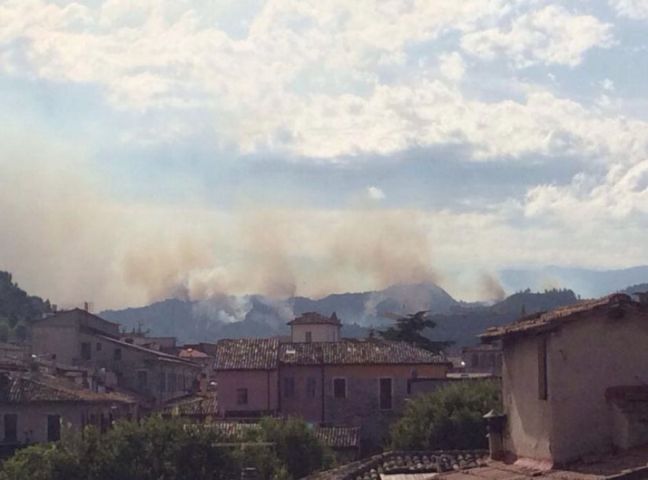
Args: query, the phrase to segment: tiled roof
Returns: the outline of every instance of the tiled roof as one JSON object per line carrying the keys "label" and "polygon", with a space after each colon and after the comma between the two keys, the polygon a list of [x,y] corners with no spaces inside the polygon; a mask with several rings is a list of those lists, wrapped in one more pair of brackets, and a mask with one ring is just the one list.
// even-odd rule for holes
{"label": "tiled roof", "polygon": [[109,342],[119,345],[124,348],[135,350],[152,355],[163,361],[183,364],[187,366],[200,367],[199,365],[188,360],[180,357],[162,352],[158,350],[154,350],[149,348],[124,341],[107,336],[96,334],[97,337]]}
{"label": "tiled roof", "polygon": [[162,409],[163,413],[168,413],[174,415],[216,415],[218,412],[218,407],[217,396],[212,392],[205,394],[195,394],[172,400],[166,403]]}
{"label": "tiled roof", "polygon": [[288,325],[298,325],[321,324],[326,324],[340,326],[342,325],[335,312],[329,317],[323,315],[316,312],[307,312],[289,322],[288,321]]}
{"label": "tiled roof", "polygon": [[501,326],[489,328],[486,332],[480,335],[481,338],[489,340],[516,335],[534,333],[534,332],[550,330],[566,322],[586,318],[585,314],[601,310],[606,310],[612,313],[620,312],[624,308],[631,306],[638,307],[640,303],[633,301],[627,294],[614,294],[598,299],[584,301],[571,305],[562,307],[546,312],[542,312],[524,317],[513,323]]}
{"label": "tiled roof", "polygon": [[6,391],[0,393],[0,402],[15,403],[46,402],[110,402],[135,403],[135,399],[122,393],[112,392],[101,393],[86,389],[66,381],[47,376],[14,375],[10,376],[4,375],[4,381],[8,382]]}
{"label": "tiled roof", "polygon": [[197,359],[202,359],[209,358],[209,356],[205,353],[191,348],[181,349],[178,355],[180,358]]}
{"label": "tiled roof", "polygon": [[258,423],[249,423],[229,421],[215,421],[217,422],[210,423],[209,426],[219,432],[224,438],[226,440],[230,442],[242,442],[248,439],[253,432],[261,431]]}
{"label": "tiled roof", "polygon": [[326,445],[332,448],[357,448],[359,445],[360,427],[338,426],[327,427],[321,426],[315,428],[315,433],[319,440]]}
{"label": "tiled roof", "polygon": [[282,344],[280,347],[279,362],[286,365],[309,365],[318,364],[333,365],[356,364],[413,364],[446,363],[445,359],[428,351],[404,342],[373,340],[343,340],[336,342],[297,343]]}
{"label": "tiled roof", "polygon": [[277,357],[279,346],[279,342],[277,338],[245,338],[241,339],[226,339],[218,341],[217,346],[214,364],[215,370],[268,370],[277,368]]}
{"label": "tiled roof", "polygon": [[484,451],[415,451],[411,452],[393,451],[381,454],[362,460],[341,466],[331,470],[314,474],[308,477],[312,480],[380,480],[380,475],[435,473],[439,473],[478,467],[486,464],[488,452]]}

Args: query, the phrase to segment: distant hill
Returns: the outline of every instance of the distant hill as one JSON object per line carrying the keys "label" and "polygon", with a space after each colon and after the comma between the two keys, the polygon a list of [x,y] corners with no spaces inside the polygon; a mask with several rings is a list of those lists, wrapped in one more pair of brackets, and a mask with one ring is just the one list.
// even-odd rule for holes
{"label": "distant hill", "polygon": [[273,300],[257,295],[240,297],[230,296],[220,296],[204,301],[165,300],[146,307],[102,312],[103,317],[122,324],[126,329],[141,328],[150,330],[152,334],[175,336],[184,342],[256,336],[287,335],[290,331],[285,324],[295,316],[308,311],[315,311],[327,315],[336,312],[343,322],[343,335],[349,337],[364,337],[373,329],[381,329],[392,324],[394,316],[428,309],[439,326],[427,333],[436,340],[451,340],[460,345],[472,344],[477,341],[476,336],[490,326],[510,322],[519,317],[523,309],[531,313],[577,302],[575,294],[568,290],[552,290],[541,293],[519,292],[492,306],[459,303],[438,286],[425,284],[396,285],[380,291],[355,293],[335,294],[317,300],[304,297],[291,298],[284,301]]}
{"label": "distant hill", "polygon": [[432,317],[438,326],[429,333],[436,339],[446,339],[454,341],[457,346],[468,345],[478,343],[477,335],[484,332],[488,327],[501,325],[512,322],[521,317],[523,312],[529,314],[553,309],[562,306],[574,304],[579,300],[572,290],[549,290],[539,293],[535,293],[528,290],[514,294],[491,306],[463,306],[448,314],[437,314]]}
{"label": "distant hill", "polygon": [[459,304],[450,295],[438,286],[425,284],[393,286],[381,291],[355,293],[333,294],[320,299],[312,299],[305,297],[295,297],[280,301],[267,298],[260,295],[240,296],[219,295],[203,301],[189,301],[170,299],[144,307],[103,311],[100,315],[109,320],[121,323],[126,330],[138,329],[149,330],[153,335],[174,336],[185,342],[214,340],[220,338],[232,338],[256,336],[287,335],[289,331],[286,323],[296,316],[309,311],[315,311],[327,315],[336,312],[344,322],[342,335],[355,337],[366,336],[370,328],[390,324],[392,320],[385,318],[385,314],[402,314],[420,310],[429,310],[435,313],[446,313]]}
{"label": "distant hill", "polygon": [[614,292],[621,291],[629,285],[648,283],[648,266],[638,266],[624,269],[608,270],[598,270],[579,268],[550,266],[534,269],[506,269],[499,272],[499,276],[506,291],[514,291],[526,288],[536,291],[540,291],[550,288],[570,288],[579,295],[590,298],[603,296]]}

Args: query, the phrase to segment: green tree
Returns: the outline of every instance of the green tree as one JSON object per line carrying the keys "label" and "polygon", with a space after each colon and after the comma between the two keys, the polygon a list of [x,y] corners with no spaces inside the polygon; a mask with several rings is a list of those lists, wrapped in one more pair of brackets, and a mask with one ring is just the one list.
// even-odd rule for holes
{"label": "green tree", "polygon": [[391,443],[393,448],[413,450],[420,449],[444,450],[455,449],[474,449],[487,448],[486,423],[482,416],[493,409],[499,410],[501,405],[500,387],[498,382],[487,380],[474,381],[468,380],[450,384],[431,394],[416,397],[407,406],[403,416],[391,428]]}
{"label": "green tree", "polygon": [[292,417],[281,419],[267,417],[260,421],[260,439],[274,444],[274,448],[280,467],[275,469],[279,473],[283,467],[289,476],[295,479],[301,478],[315,471],[329,467],[333,461],[333,454],[319,440],[311,427],[301,419]]}
{"label": "green tree", "polygon": [[236,460],[230,449],[223,447],[217,430],[200,426],[184,425],[180,422],[151,417],[140,424],[133,422],[121,422],[103,436],[93,428],[87,428],[82,434],[66,434],[61,442],[32,446],[21,450],[3,464],[0,474],[0,480],[113,480],[222,480],[237,477],[239,469]]}
{"label": "green tree", "polygon": [[381,337],[387,340],[406,342],[427,350],[438,353],[453,342],[444,341],[434,341],[422,334],[425,329],[432,329],[436,327],[436,323],[430,318],[427,311],[420,311],[414,314],[410,314],[396,318],[396,325],[378,333]]}

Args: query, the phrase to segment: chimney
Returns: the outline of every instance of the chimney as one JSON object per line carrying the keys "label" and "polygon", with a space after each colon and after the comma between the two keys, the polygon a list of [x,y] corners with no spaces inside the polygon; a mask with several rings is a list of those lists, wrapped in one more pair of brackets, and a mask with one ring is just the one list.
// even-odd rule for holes
{"label": "chimney", "polygon": [[86,300],[86,302],[84,302],[84,309],[87,313],[89,310],[89,304]]}
{"label": "chimney", "polygon": [[490,458],[494,460],[501,460],[504,455],[504,447],[503,442],[504,432],[504,428],[506,421],[506,415],[497,414],[493,409],[483,416],[487,423],[488,434],[489,452]]}

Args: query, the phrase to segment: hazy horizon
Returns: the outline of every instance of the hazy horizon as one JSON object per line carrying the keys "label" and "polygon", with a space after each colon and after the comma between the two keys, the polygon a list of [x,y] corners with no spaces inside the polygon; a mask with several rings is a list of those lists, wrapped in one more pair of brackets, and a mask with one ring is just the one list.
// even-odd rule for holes
{"label": "hazy horizon", "polygon": [[648,224],[648,6],[644,0],[494,0],[375,0],[318,2],[286,0],[92,2],[8,0],[0,4],[0,268],[9,271],[25,290],[67,305],[89,300],[99,309],[141,305],[183,292],[198,299],[221,293],[320,296],[333,292],[372,290],[403,282],[433,282],[463,300],[488,300],[501,282],[498,273],[508,268],[572,267],[614,269],[648,264],[645,234]]}

